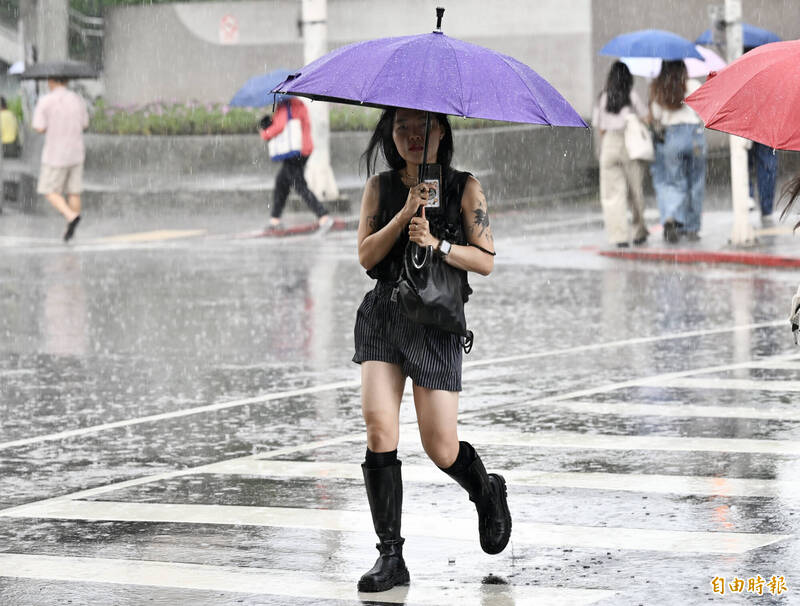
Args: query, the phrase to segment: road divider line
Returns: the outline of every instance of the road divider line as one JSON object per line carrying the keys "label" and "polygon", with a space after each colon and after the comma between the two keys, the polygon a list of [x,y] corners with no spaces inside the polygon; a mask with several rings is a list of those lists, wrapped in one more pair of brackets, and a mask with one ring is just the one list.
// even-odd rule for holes
{"label": "road divider line", "polygon": [[[0,511],[0,517],[155,523],[234,525],[304,529],[348,533],[372,533],[372,523],[369,511],[244,506],[64,500],[43,505],[35,504],[20,508],[12,515]],[[558,547],[568,546],[595,549],[637,550],[676,553],[705,553],[740,554],[786,539],[788,535],[729,532],[690,531],[532,523],[515,520],[513,534],[514,543]],[[477,523],[474,517],[467,519],[445,517],[434,514],[409,513],[403,515],[403,535],[457,541],[477,542]]]}
{"label": "road divider line", "polygon": [[599,415],[614,415],[627,417],[642,416],[651,416],[685,418],[726,418],[789,421],[800,421],[800,411],[796,408],[772,408],[760,409],[752,407],[678,404],[653,404],[617,402],[571,401],[561,401],[548,403],[548,409],[562,410],[590,416]]}
{"label": "road divider line", "polygon": [[[73,557],[31,554],[0,553],[0,577],[6,577],[82,583],[102,583],[160,587],[164,588],[279,596],[293,598],[354,602],[360,600],[352,578],[338,578],[315,570],[312,574],[303,571],[197,564],[144,560]],[[486,604],[536,604],[540,606],[586,606],[616,594],[612,590],[463,583],[435,584],[416,579],[411,585],[372,595],[382,603],[404,604],[409,603],[432,606],[451,603],[461,606],[480,606]]]}

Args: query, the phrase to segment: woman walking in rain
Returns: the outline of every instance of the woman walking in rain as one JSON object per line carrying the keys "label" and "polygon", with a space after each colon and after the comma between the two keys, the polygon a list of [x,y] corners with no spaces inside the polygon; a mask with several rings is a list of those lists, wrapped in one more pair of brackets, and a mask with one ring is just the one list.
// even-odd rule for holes
{"label": "woman walking in rain", "polygon": [[[494,266],[494,249],[486,201],[479,182],[472,175],[449,168],[453,152],[453,135],[446,115],[431,114],[427,162],[441,164],[443,179],[443,209],[428,221],[423,212],[431,187],[417,182],[418,167],[422,164],[426,121],[424,112],[404,109],[387,109],[381,117],[364,154],[369,174],[373,172],[379,151],[392,169],[368,178],[362,200],[358,233],[358,260],[377,284],[364,298],[356,316],[354,361],[361,365],[363,414],[366,424],[367,450],[362,469],[380,555],[373,568],[359,579],[358,590],[366,592],[383,591],[409,582],[409,574],[402,555],[401,519],[403,491],[400,460],[396,457],[399,438],[399,412],[406,378],[410,376],[422,445],[433,462],[467,491],[478,512],[480,545],[489,554],[501,553],[510,539],[511,521],[503,476],[487,473],[473,446],[458,439],[457,427],[458,393],[461,389],[462,337],[406,319],[390,296],[400,273],[406,242],[432,247],[451,266],[488,276]],[[454,212],[447,213],[448,205],[458,205]],[[422,206],[422,216],[415,216]]]}
{"label": "woman walking in rain", "polygon": [[675,244],[683,234],[691,241],[697,241],[700,236],[702,206],[705,192],[706,160],[707,149],[703,123],[694,110],[683,102],[684,98],[701,86],[697,80],[689,79],[685,63],[680,61],[664,61],[659,75],[652,83],[650,108],[652,120],[664,127],[664,140],[660,150],[658,166],[654,166],[654,183],[665,240]]}
{"label": "woman walking in rain", "polygon": [[633,78],[627,66],[619,60],[611,66],[604,91],[600,95],[592,115],[592,124],[601,137],[600,152],[600,194],[607,237],[609,242],[619,247],[628,247],[630,237],[627,213],[630,207],[633,227],[633,243],[639,245],[645,242],[649,234],[644,221],[644,200],[642,184],[643,169],[641,161],[629,158],[624,136],[627,117],[633,113],[645,120],[649,111],[633,89]]}

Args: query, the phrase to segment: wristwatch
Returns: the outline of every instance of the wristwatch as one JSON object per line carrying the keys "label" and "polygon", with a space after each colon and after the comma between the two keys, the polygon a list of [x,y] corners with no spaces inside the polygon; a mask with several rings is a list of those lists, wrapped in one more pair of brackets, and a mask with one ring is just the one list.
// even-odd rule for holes
{"label": "wristwatch", "polygon": [[440,256],[445,257],[450,253],[451,248],[451,244],[449,241],[442,239],[437,247],[436,251]]}

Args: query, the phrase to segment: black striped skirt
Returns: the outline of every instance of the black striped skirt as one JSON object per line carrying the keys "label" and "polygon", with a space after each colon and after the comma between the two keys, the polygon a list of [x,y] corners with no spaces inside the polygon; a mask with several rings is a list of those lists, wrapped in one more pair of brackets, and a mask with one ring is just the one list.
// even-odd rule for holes
{"label": "black striped skirt", "polygon": [[461,391],[462,356],[462,338],[435,327],[424,326],[411,321],[399,311],[397,302],[390,300],[394,284],[378,281],[374,289],[366,294],[358,310],[354,329],[355,343],[354,362],[377,361],[400,365],[405,375],[411,378],[414,384],[429,389],[451,391]]}

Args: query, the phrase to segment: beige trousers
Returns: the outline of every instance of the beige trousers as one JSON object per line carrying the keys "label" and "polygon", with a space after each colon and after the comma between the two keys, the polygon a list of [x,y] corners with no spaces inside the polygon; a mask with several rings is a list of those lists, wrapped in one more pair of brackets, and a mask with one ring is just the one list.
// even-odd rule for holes
{"label": "beige trousers", "polygon": [[648,233],[644,220],[644,204],[642,184],[643,170],[641,161],[629,159],[624,142],[624,131],[607,131],[602,137],[600,156],[600,194],[606,233],[610,243],[627,243],[631,238],[628,222],[628,211],[630,208],[634,240],[646,237]]}

